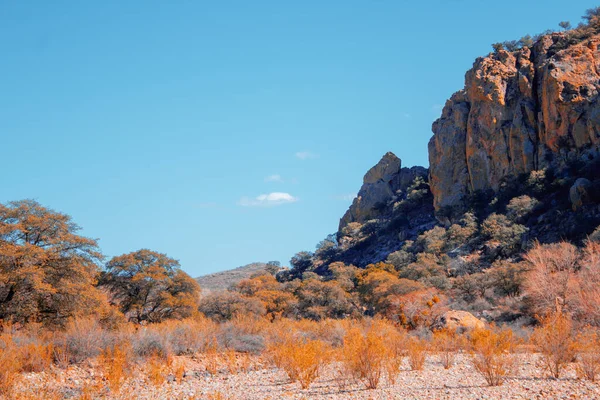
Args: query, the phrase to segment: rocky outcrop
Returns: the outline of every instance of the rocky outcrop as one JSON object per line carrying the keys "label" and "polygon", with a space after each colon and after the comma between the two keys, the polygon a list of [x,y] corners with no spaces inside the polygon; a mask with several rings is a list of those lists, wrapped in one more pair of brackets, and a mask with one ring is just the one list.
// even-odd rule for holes
{"label": "rocky outcrop", "polygon": [[588,179],[582,178],[578,178],[575,182],[571,187],[569,191],[569,197],[574,211],[582,207],[584,203],[587,203],[590,199],[590,191],[592,184]]}
{"label": "rocky outcrop", "polygon": [[392,153],[388,151],[379,162],[366,173],[363,180],[363,184],[352,204],[340,221],[339,231],[351,222],[356,222],[363,223],[367,221],[378,217],[384,212],[385,208],[413,182],[418,175],[426,179],[428,173],[426,168],[420,167],[402,168],[400,159]]}
{"label": "rocky outcrop", "polygon": [[485,329],[485,323],[470,313],[465,311],[451,310],[443,314],[435,328],[436,329],[446,329],[460,333],[477,329]]}
{"label": "rocky outcrop", "polygon": [[600,87],[600,35],[592,36],[576,43],[570,38],[571,32],[550,34],[540,39],[531,49],[525,48],[512,52],[501,50],[484,58],[477,59],[472,69],[467,72],[464,89],[454,94],[444,107],[442,115],[433,125],[434,135],[429,143],[430,183],[436,209],[460,205],[465,196],[476,191],[497,191],[504,178],[559,164],[575,158],[587,160],[597,157],[600,143],[600,105],[598,98]]}

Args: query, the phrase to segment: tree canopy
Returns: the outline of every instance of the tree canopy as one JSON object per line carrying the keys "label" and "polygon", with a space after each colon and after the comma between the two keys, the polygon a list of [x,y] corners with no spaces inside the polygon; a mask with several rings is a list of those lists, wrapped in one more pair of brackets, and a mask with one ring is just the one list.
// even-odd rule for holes
{"label": "tree canopy", "polygon": [[88,314],[96,312],[101,304],[102,295],[95,287],[99,271],[99,264],[102,258],[96,240],[77,235],[79,228],[69,216],[44,207],[32,200],[22,200],[0,205],[0,319],[16,322],[39,322],[62,325],[71,317]]}
{"label": "tree canopy", "polygon": [[200,289],[198,283],[179,268],[179,263],[166,255],[146,249],[137,251],[112,258],[107,264],[100,281],[100,286],[109,290],[111,302],[118,307],[129,320],[137,322],[157,322],[171,318],[184,318],[192,315],[197,308]]}

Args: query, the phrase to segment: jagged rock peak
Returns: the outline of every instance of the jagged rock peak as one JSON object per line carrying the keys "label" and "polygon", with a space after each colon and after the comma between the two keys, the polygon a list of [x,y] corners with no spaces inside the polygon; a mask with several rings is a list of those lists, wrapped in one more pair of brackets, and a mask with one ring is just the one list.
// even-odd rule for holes
{"label": "jagged rock peak", "polygon": [[402,162],[395,154],[391,152],[387,152],[376,165],[369,170],[365,175],[363,179],[363,183],[366,184],[375,183],[381,181],[390,182],[394,177],[400,171]]}
{"label": "jagged rock peak", "polygon": [[355,222],[363,223],[371,219],[379,217],[384,211],[385,207],[397,196],[398,192],[407,188],[414,180],[418,175],[426,179],[428,173],[427,169],[422,167],[402,168],[402,162],[394,153],[388,152],[383,156],[379,162],[366,173],[363,179],[363,184],[352,204],[340,221],[339,230],[340,230],[350,223]]}
{"label": "jagged rock peak", "polygon": [[595,35],[576,42],[567,31],[544,36],[530,49],[526,47],[515,52],[499,51],[476,60],[472,69],[467,72],[464,89],[454,94],[447,102],[440,117],[433,125],[433,136],[429,143],[430,183],[436,209],[460,205],[465,196],[476,191],[497,191],[504,178],[555,165],[569,159],[589,160],[598,156],[600,143],[600,103],[597,98],[600,91],[600,53],[598,49],[600,35]]}

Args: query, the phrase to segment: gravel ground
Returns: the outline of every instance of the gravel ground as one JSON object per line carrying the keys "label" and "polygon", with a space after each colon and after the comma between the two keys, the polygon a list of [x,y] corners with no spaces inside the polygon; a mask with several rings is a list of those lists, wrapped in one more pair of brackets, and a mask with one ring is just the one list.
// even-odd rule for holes
{"label": "gravel ground", "polygon": [[[169,382],[154,387],[139,374],[126,382],[118,396],[103,395],[96,398],[130,399],[211,399],[215,400],[230,399],[382,399],[600,399],[600,384],[577,379],[573,366],[569,366],[560,380],[548,379],[539,367],[538,355],[520,354],[514,374],[500,387],[487,387],[485,380],[472,368],[467,355],[459,355],[456,364],[449,370],[443,369],[436,355],[430,355],[422,371],[411,371],[405,364],[393,386],[384,380],[377,390],[368,390],[360,383],[343,385],[336,377],[336,365],[332,364],[325,368],[319,379],[304,391],[298,383],[289,383],[284,372],[264,365],[257,359],[253,371],[233,375],[221,371],[214,377],[206,373],[201,360],[188,358],[182,359],[186,365],[186,375],[181,383]],[[94,382],[103,387],[102,377],[91,367],[84,368],[76,367],[66,371],[58,370],[51,373],[27,374],[20,387],[22,393],[36,394],[41,398],[50,398],[50,387],[59,398],[78,398],[82,391],[82,387]]]}

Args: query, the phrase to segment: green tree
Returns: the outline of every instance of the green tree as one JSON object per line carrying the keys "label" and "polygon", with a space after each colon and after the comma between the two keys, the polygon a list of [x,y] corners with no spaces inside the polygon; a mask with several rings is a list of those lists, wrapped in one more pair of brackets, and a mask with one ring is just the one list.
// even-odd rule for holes
{"label": "green tree", "polygon": [[295,254],[290,261],[291,269],[290,273],[292,278],[297,278],[301,277],[304,272],[312,270],[313,266],[313,253],[305,251],[302,251]]}
{"label": "green tree", "polygon": [[568,21],[562,21],[559,23],[559,27],[566,31],[566,30],[570,30],[572,27],[570,22]]}

